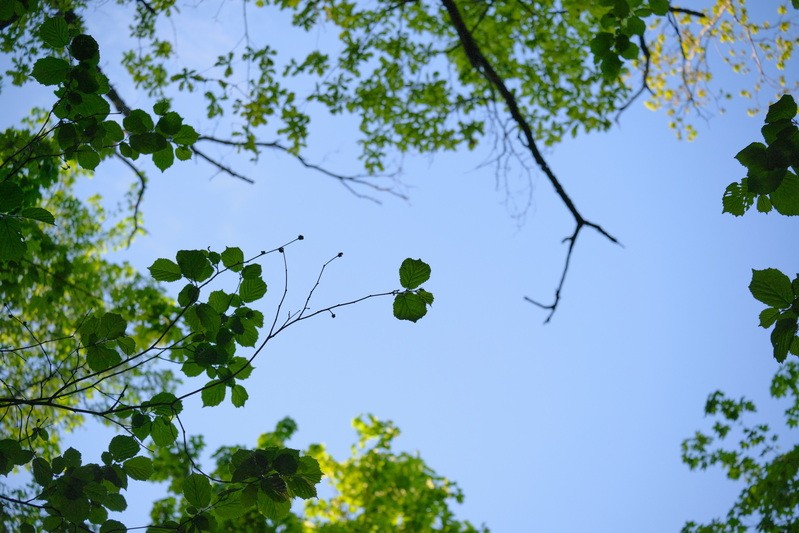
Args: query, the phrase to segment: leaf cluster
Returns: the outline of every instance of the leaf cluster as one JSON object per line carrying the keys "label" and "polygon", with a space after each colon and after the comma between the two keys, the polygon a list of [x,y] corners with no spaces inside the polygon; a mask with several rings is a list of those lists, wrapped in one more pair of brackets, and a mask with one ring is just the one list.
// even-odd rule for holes
{"label": "leaf cluster", "polygon": [[427,307],[433,305],[434,295],[420,286],[430,278],[431,267],[420,259],[406,258],[402,263],[399,270],[400,283],[405,290],[397,293],[394,300],[393,307],[394,316],[399,319],[415,322],[422,318],[427,312]]}
{"label": "leaf cluster", "polygon": [[639,45],[633,42],[632,39],[640,38],[642,43],[646,28],[645,19],[651,15],[662,16],[667,15],[669,8],[669,0],[603,0],[596,4],[605,9],[595,8],[593,15],[600,16],[599,23],[601,31],[591,40],[590,47],[595,63],[600,65],[601,72],[607,79],[617,79],[622,73],[624,61],[636,60],[641,52]]}
{"label": "leaf cluster", "polygon": [[[682,531],[696,533],[754,530],[771,533],[794,531],[799,525],[799,493],[795,489],[799,474],[799,446],[791,443],[786,449],[780,446],[779,435],[765,424],[745,423],[745,419],[756,411],[754,403],[744,398],[734,399],[717,390],[708,397],[704,413],[714,419],[711,433],[699,432],[682,443],[682,460],[692,469],[706,469],[713,466],[721,467],[730,479],[743,481],[745,485],[735,503],[724,518],[712,520],[709,524],[686,523]],[[789,398],[789,406],[785,411],[787,426],[796,429],[799,420],[799,365],[795,360],[782,365],[771,382],[771,394],[775,399]]]}
{"label": "leaf cluster", "polygon": [[758,212],[769,213],[774,207],[781,215],[794,216],[799,214],[799,133],[796,122],[797,105],[792,96],[787,94],[769,107],[764,126],[761,130],[765,143],[753,142],[734,156],[747,170],[747,176],[737,183],[730,184],[725,191],[723,198],[723,212],[728,212],[736,216],[742,216],[756,201]]}
{"label": "leaf cluster", "polygon": [[753,270],[749,290],[756,299],[769,306],[760,313],[759,321],[761,327],[768,329],[772,327],[771,338],[774,358],[781,363],[785,360],[789,353],[799,356],[799,337],[797,333],[799,329],[799,274],[792,280],[777,269],[770,268],[762,270]]}

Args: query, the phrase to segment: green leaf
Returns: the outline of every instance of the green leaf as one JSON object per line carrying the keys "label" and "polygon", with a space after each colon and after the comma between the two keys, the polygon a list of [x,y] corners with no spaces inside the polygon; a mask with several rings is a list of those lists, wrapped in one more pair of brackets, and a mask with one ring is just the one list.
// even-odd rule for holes
{"label": "green leaf", "polygon": [[182,275],[180,266],[170,260],[163,258],[158,258],[148,269],[152,277],[158,281],[165,281],[169,282],[181,279]]}
{"label": "green leaf", "polygon": [[169,392],[160,392],[153,396],[146,404],[155,414],[168,417],[182,412],[183,408],[182,401],[178,400],[176,396]]}
{"label": "green leaf", "polygon": [[770,307],[765,309],[761,312],[759,316],[760,326],[767,329],[771,327],[777,320],[781,312],[780,309]]}
{"label": "green leaf", "polygon": [[140,481],[146,481],[153,475],[154,469],[151,458],[139,456],[138,457],[134,457],[128,460],[123,463],[123,469],[130,478]]}
{"label": "green leaf", "polygon": [[649,0],[649,5],[653,13],[658,16],[662,16],[666,15],[669,11],[669,0]]}
{"label": "green leaf", "polygon": [[123,120],[123,127],[131,134],[139,134],[149,132],[154,128],[154,122],[150,115],[145,111],[141,109],[134,109]]}
{"label": "green leaf", "polygon": [[795,216],[799,215],[799,177],[788,170],[779,187],[770,195],[771,202],[776,210],[782,215],[791,216]]}
{"label": "green leaf", "polygon": [[209,481],[204,475],[198,474],[190,474],[185,479],[183,483],[183,494],[186,500],[189,504],[199,508],[207,507],[211,501],[211,487]]}
{"label": "green leaf", "polygon": [[93,345],[86,348],[86,361],[92,371],[96,372],[100,372],[120,363],[122,359],[120,355],[116,350],[100,345]]}
{"label": "green leaf", "polygon": [[170,107],[170,101],[166,99],[157,102],[153,107],[153,111],[156,115],[163,116],[169,111]]}
{"label": "green leaf", "polygon": [[434,295],[431,293],[423,289],[421,289],[417,291],[417,293],[424,302],[428,305],[432,305],[434,301]]}
{"label": "green leaf", "polygon": [[190,283],[185,285],[178,295],[178,304],[183,307],[186,307],[196,302],[198,298],[200,293],[200,289],[193,284]]}
{"label": "green leaf", "polygon": [[236,272],[240,271],[244,268],[243,264],[244,258],[243,251],[237,247],[227,247],[221,254],[221,260],[224,266],[229,269]]}
{"label": "green leaf", "polygon": [[226,389],[225,385],[217,380],[212,380],[206,384],[206,388],[202,390],[201,395],[203,406],[215,406],[220,404],[225,399]]}
{"label": "green leaf", "polygon": [[23,257],[27,249],[27,245],[23,240],[19,228],[19,223],[15,220],[8,217],[0,217],[0,261],[11,260],[18,260]]}
{"label": "green leaf", "polygon": [[118,493],[109,493],[103,503],[106,508],[111,511],[121,512],[127,509],[127,504],[126,500],[122,494]]}
{"label": "green leaf", "polygon": [[150,432],[154,443],[158,446],[162,447],[166,447],[172,444],[177,439],[178,431],[173,422],[162,416],[158,416],[153,420],[151,430]]}
{"label": "green leaf", "polygon": [[278,521],[284,518],[289,514],[291,506],[291,500],[277,501],[259,489],[257,496],[257,507],[259,512],[264,516],[274,521]]}
{"label": "green leaf", "polygon": [[82,457],[80,452],[74,448],[70,447],[62,454],[66,467],[70,467],[75,468],[81,466]]}
{"label": "green leaf", "polygon": [[769,306],[782,309],[788,307],[792,304],[794,297],[790,280],[786,275],[776,269],[770,268],[762,270],[752,270],[752,279],[749,285],[749,290],[756,299]]}
{"label": "green leaf", "polygon": [[254,368],[249,362],[246,358],[237,356],[232,359],[228,366],[231,372],[238,378],[243,380],[248,378],[251,374]]}
{"label": "green leaf", "polygon": [[165,150],[169,145],[165,137],[159,133],[151,132],[131,134],[128,141],[131,148],[142,154],[153,154]]}
{"label": "green leaf", "polygon": [[640,18],[636,17],[630,17],[625,23],[625,32],[628,36],[637,35],[643,35],[646,29],[646,25],[644,21]]}
{"label": "green leaf", "polygon": [[242,269],[241,273],[242,279],[253,279],[260,278],[262,274],[262,269],[261,265],[257,264],[249,264]]}
{"label": "green leaf", "polygon": [[238,293],[243,302],[253,302],[263,297],[267,290],[267,286],[265,282],[258,278],[250,278],[248,279],[243,279],[240,285]]}
{"label": "green leaf", "polygon": [[221,319],[219,313],[211,306],[205,303],[200,303],[195,305],[195,311],[201,323],[208,333],[214,338],[218,332],[221,325]]}
{"label": "green leaf", "polygon": [[177,159],[181,161],[185,161],[191,159],[193,153],[191,149],[184,146],[177,146],[175,149],[174,154]]}
{"label": "green leaf", "polygon": [[759,142],[753,142],[739,152],[735,157],[742,165],[748,168],[766,168],[766,158],[767,146]]}
{"label": "green leaf", "polygon": [[249,397],[248,393],[242,385],[237,384],[232,387],[231,392],[231,403],[236,407],[243,407]]}
{"label": "green leaf", "polygon": [[418,287],[429,279],[431,274],[431,267],[425,263],[420,259],[416,259],[406,258],[402,263],[399,270],[400,284],[407,289],[414,289]]}
{"label": "green leaf", "polygon": [[230,304],[231,296],[223,291],[219,290],[212,292],[209,296],[208,303],[213,309],[219,313],[223,313],[227,311]]}
{"label": "green leaf", "polygon": [[258,332],[254,325],[248,322],[243,323],[243,328],[234,334],[235,339],[238,344],[245,347],[251,347],[255,345],[258,339]]}
{"label": "green leaf", "polygon": [[115,339],[124,335],[127,327],[127,323],[123,317],[116,313],[104,313],[100,318],[97,327],[97,336],[103,339]]}
{"label": "green leaf", "polygon": [[203,251],[199,250],[179,250],[176,255],[177,264],[179,265],[181,273],[188,279],[199,282],[206,280],[213,274],[213,267]]}
{"label": "green leaf", "polygon": [[241,504],[239,492],[227,492],[219,498],[218,502],[214,505],[214,513],[219,517],[229,519],[234,519],[239,517],[245,511]]}
{"label": "green leaf", "polygon": [[787,356],[795,335],[799,329],[796,318],[787,318],[778,320],[774,329],[771,334],[771,341],[774,349],[773,354],[775,359],[780,363],[784,362]]}
{"label": "green leaf", "polygon": [[773,123],[783,119],[791,120],[797,113],[797,105],[792,96],[788,94],[785,94],[775,103],[769,106],[769,109],[765,119],[765,123]]}
{"label": "green leaf", "polygon": [[7,213],[21,206],[24,199],[24,194],[21,188],[16,184],[9,181],[0,182],[0,212]]}
{"label": "green leaf", "polygon": [[46,45],[52,48],[63,48],[69,44],[69,31],[67,21],[62,17],[53,17],[45,20],[39,28],[39,36]]}
{"label": "green leaf", "polygon": [[166,146],[152,155],[153,161],[157,168],[163,172],[174,164],[174,154],[172,146],[170,144],[166,144]]}
{"label": "green leaf", "polygon": [[303,477],[295,476],[287,480],[287,484],[292,493],[299,498],[306,499],[317,497],[317,491],[315,486]]}
{"label": "green leaf", "polygon": [[177,112],[168,112],[161,117],[156,125],[156,128],[166,135],[171,136],[178,134],[181,128],[183,119]]}
{"label": "green leaf", "polygon": [[113,455],[115,461],[123,461],[135,456],[140,451],[140,446],[135,438],[125,435],[118,435],[113,437],[108,447],[108,451]]}
{"label": "green leaf", "polygon": [[426,304],[423,298],[417,294],[410,292],[403,292],[396,295],[393,306],[394,315],[397,319],[415,322],[421,318],[427,313]]}
{"label": "green leaf", "polygon": [[69,51],[73,58],[79,61],[88,61],[96,64],[96,61],[99,60],[99,46],[96,40],[89,35],[83,34],[79,34],[73,38],[69,48]]}
{"label": "green leaf", "polygon": [[760,195],[757,199],[757,211],[763,213],[769,213],[772,209],[772,203],[767,195]]}
{"label": "green leaf", "polygon": [[37,457],[33,459],[31,466],[34,481],[38,484],[44,487],[48,486],[51,481],[52,481],[53,475],[52,469],[49,463],[45,458]]}
{"label": "green leaf", "polygon": [[745,186],[741,183],[731,183],[726,189],[722,199],[723,207],[722,212],[727,212],[737,216],[742,216],[746,211],[753,204],[755,195],[748,192]]}
{"label": "green leaf", "polygon": [[65,81],[71,68],[70,64],[66,61],[62,59],[53,57],[46,57],[36,61],[31,74],[40,84],[48,86],[51,85],[57,85]]}
{"label": "green leaf", "polygon": [[30,219],[35,220],[49,224],[54,225],[55,219],[53,215],[48,210],[38,207],[32,207],[21,210],[20,216]]}
{"label": "green leaf", "polygon": [[191,145],[195,143],[199,139],[199,135],[194,129],[194,128],[188,125],[182,125],[179,130],[177,134],[172,137],[173,142],[183,145]]}
{"label": "green leaf", "polygon": [[76,158],[81,167],[88,170],[94,170],[99,164],[101,160],[98,153],[88,146],[84,145],[79,148],[76,152]]}

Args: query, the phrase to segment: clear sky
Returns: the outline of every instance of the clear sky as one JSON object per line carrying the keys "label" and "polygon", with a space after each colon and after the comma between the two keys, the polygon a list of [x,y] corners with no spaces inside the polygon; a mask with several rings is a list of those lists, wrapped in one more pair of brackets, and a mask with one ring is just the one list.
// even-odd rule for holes
{"label": "clear sky", "polygon": [[[746,117],[746,102],[728,106],[728,113],[696,124],[700,134],[695,142],[678,142],[666,126],[666,117],[635,104],[612,131],[567,141],[548,152],[549,162],[583,214],[619,238],[625,247],[615,246],[588,229],[581,234],[558,311],[547,326],[544,313],[522,299],[526,295],[546,302],[553,296],[566,250],[560,240],[572,232],[572,221],[545,178],[534,171],[532,204],[522,220],[513,219],[492,167],[481,167],[489,152],[404,157],[401,179],[410,201],[381,196],[382,206],[353,196],[333,180],[306,169],[282,154],[266,152],[255,166],[241,160],[233,151],[209,146],[205,150],[242,169],[257,182],[252,186],[219,174],[202,162],[179,163],[162,175],[153,167],[143,206],[148,234],[121,255],[141,269],[179,249],[241,247],[248,256],[279,245],[302,233],[307,239],[288,248],[290,309],[299,309],[323,262],[344,251],[328,269],[311,305],[318,307],[398,287],[397,268],[404,257],[422,258],[433,267],[427,287],[437,298],[427,317],[415,324],[393,319],[390,299],[374,300],[299,325],[276,338],[256,360],[246,407],[200,408],[200,398],[189,400],[184,421],[191,432],[205,434],[209,451],[221,445],[251,445],[286,414],[300,424],[294,447],[322,441],[341,459],[355,439],[349,420],[362,412],[393,420],[401,429],[400,448],[418,452],[438,473],[458,482],[467,498],[456,514],[495,531],[599,532],[676,531],[687,519],[706,520],[725,513],[740,488],[716,472],[692,473],[680,462],[680,442],[699,428],[708,429],[702,411],[707,394],[717,389],[756,400],[763,420],[778,424],[780,408],[767,400],[769,379],[776,369],[767,332],[756,325],[761,305],[747,292],[752,268],[774,267],[793,274],[797,265],[795,221],[773,214],[721,215],[723,189],[746,172],[732,156],[758,136],[763,117]],[[227,3],[207,19],[184,7],[189,22],[161,29],[177,35],[183,61],[206,57],[215,46],[235,45],[239,29],[234,23],[228,35],[205,27],[236,19],[239,8]],[[88,22],[103,51],[103,66],[131,107],[148,107],[153,103],[126,84],[116,57],[128,20],[118,6],[106,4]],[[354,170],[354,126],[347,120],[322,119],[313,129],[308,158],[344,172]],[[109,162],[84,188],[118,195],[135,178],[121,166]],[[263,263],[270,290],[262,305],[270,317],[282,286],[283,266],[276,257]],[[251,19],[251,32],[262,39],[286,39],[281,18]],[[146,524],[148,488],[126,516],[128,526]],[[174,108],[190,117],[199,110],[177,99]],[[4,109],[22,94],[9,89],[1,95]],[[216,125],[197,115],[198,129],[209,133]],[[83,447],[97,438],[83,431],[76,436]]]}

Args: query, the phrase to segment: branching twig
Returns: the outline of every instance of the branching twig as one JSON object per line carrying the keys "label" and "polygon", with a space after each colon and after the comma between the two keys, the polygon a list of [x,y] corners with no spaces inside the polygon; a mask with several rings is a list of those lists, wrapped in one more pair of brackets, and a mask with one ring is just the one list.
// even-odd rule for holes
{"label": "branching twig", "polygon": [[558,179],[554,174],[538,148],[532,132],[532,128],[522,113],[515,96],[508,88],[505,82],[484,55],[465,23],[453,0],[441,0],[449,15],[454,28],[458,35],[462,47],[472,67],[482,74],[485,78],[499,93],[506,105],[514,121],[521,131],[523,138],[523,142],[531,154],[537,165],[546,176],[554,188],[556,193],[572,215],[576,226],[573,234],[565,239],[569,244],[565,263],[560,282],[556,290],[554,302],[550,305],[545,305],[527,298],[526,299],[550,312],[545,322],[549,321],[554,313],[560,300],[561,293],[576,240],[581,230],[585,227],[590,227],[594,229],[613,243],[619,244],[618,240],[597,224],[586,220],[578,210]]}
{"label": "branching twig", "polygon": [[[324,175],[337,179],[347,190],[357,197],[370,200],[376,203],[382,203],[377,199],[363,194],[354,189],[353,185],[363,186],[382,193],[387,193],[404,200],[409,198],[393,188],[380,186],[367,179],[374,176],[363,174],[347,175],[334,172],[324,168],[319,165],[309,162],[301,155],[276,141],[270,142],[254,142],[255,147],[275,149],[289,155],[295,159],[306,168],[318,171]],[[213,142],[219,144],[240,148],[245,147],[246,143],[211,136],[201,135],[198,140]]]}

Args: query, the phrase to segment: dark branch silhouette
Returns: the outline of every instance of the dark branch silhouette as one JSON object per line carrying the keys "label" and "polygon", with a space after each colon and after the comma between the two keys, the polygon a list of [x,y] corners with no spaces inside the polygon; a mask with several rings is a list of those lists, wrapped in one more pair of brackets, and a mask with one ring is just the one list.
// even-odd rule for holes
{"label": "dark branch silhouette", "polygon": [[465,23],[453,0],[441,0],[458,35],[462,47],[470,63],[499,93],[508,109],[513,120],[521,131],[523,144],[529,151],[540,170],[544,173],[554,188],[556,193],[572,215],[575,222],[575,231],[563,241],[569,244],[561,278],[556,290],[554,302],[549,305],[543,304],[528,297],[524,299],[550,312],[544,323],[551,319],[558,305],[576,240],[584,226],[594,229],[613,243],[620,244],[618,240],[597,224],[584,218],[551,169],[538,148],[529,123],[520,110],[516,97],[508,88],[504,81],[484,55]]}
{"label": "dark branch silhouette", "polygon": [[[277,150],[289,155],[295,159],[306,168],[318,171],[324,175],[337,179],[348,191],[358,197],[368,199],[380,204],[380,201],[372,197],[358,192],[353,185],[366,187],[381,193],[387,193],[402,199],[407,200],[407,196],[393,188],[381,186],[369,180],[369,178],[379,178],[388,176],[372,176],[365,174],[347,175],[333,172],[319,165],[309,162],[300,154],[296,153],[287,147],[276,141],[270,142],[255,142],[254,145],[258,147]],[[219,144],[241,148],[247,143],[209,136],[201,135],[198,140],[213,142]]]}

